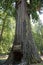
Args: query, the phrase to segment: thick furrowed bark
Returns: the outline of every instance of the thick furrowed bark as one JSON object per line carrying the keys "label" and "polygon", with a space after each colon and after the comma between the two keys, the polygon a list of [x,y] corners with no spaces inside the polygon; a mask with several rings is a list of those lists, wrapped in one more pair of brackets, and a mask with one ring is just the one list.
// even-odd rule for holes
{"label": "thick furrowed bark", "polygon": [[26,15],[26,19],[25,17],[27,24],[27,25],[26,29],[27,27],[26,31],[27,29],[26,36],[26,40],[27,40],[26,44],[27,42],[26,47],[27,51],[26,49],[27,56],[29,60],[29,63],[36,63],[41,61],[40,56],[38,53],[38,51],[33,38],[32,35],[31,27],[30,20],[30,16],[28,16],[27,12]]}

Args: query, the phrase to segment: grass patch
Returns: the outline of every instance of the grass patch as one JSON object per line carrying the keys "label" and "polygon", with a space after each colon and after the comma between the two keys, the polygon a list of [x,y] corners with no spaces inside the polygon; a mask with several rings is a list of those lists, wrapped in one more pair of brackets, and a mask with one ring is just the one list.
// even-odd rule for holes
{"label": "grass patch", "polygon": [[43,62],[35,64],[30,64],[33,65],[43,65]]}
{"label": "grass patch", "polygon": [[38,65],[43,65],[42,63]]}

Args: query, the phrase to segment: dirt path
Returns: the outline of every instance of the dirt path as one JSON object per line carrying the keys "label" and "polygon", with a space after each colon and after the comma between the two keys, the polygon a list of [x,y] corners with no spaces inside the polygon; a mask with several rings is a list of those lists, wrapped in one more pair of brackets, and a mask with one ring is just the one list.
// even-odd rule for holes
{"label": "dirt path", "polygon": [[41,56],[42,61],[43,60],[43,56]]}

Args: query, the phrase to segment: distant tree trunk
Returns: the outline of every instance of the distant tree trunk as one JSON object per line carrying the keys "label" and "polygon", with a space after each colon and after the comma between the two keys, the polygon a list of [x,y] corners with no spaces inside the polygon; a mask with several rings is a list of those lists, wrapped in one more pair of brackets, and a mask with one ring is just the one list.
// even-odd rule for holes
{"label": "distant tree trunk", "polygon": [[13,65],[17,63],[23,63],[21,62],[25,63],[21,65],[29,65],[29,63],[35,62],[36,63],[41,61],[40,56],[38,54],[37,49],[34,43],[34,41],[32,35],[30,21],[30,14],[28,15],[27,11],[26,4],[25,0],[21,0],[23,1],[17,2],[17,8],[16,6],[17,11],[16,20],[16,27],[15,38],[13,44],[13,46],[10,53],[8,58],[6,62],[4,63],[7,65],[12,64]]}

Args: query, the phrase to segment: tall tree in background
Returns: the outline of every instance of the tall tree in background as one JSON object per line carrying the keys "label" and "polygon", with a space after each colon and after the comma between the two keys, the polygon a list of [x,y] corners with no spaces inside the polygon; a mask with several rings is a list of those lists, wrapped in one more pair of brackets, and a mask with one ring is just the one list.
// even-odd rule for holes
{"label": "tall tree in background", "polygon": [[[30,12],[33,16],[34,19],[34,15],[36,20],[38,16],[37,16],[36,11],[37,7],[36,9],[37,6],[33,6],[38,4],[37,2],[39,1],[36,2],[36,0],[34,1],[35,0],[31,1],[30,0],[30,5],[26,3],[28,2],[25,0],[18,0],[14,2],[16,2],[16,25],[15,38],[13,44],[13,46],[10,53],[8,58],[5,63],[7,65],[11,64],[14,65],[12,64],[23,62],[24,64],[25,65],[25,64],[28,65],[29,65],[29,63],[35,62],[36,63],[41,61],[40,56],[39,57],[38,52],[33,39],[31,30],[30,19]],[[30,11],[30,9],[31,7],[32,11]],[[33,5],[33,3],[34,3],[34,4]],[[39,6],[40,5],[38,5],[38,6]],[[34,13],[33,14],[33,12],[34,12]],[[26,63],[24,63],[24,62],[25,62]]]}

